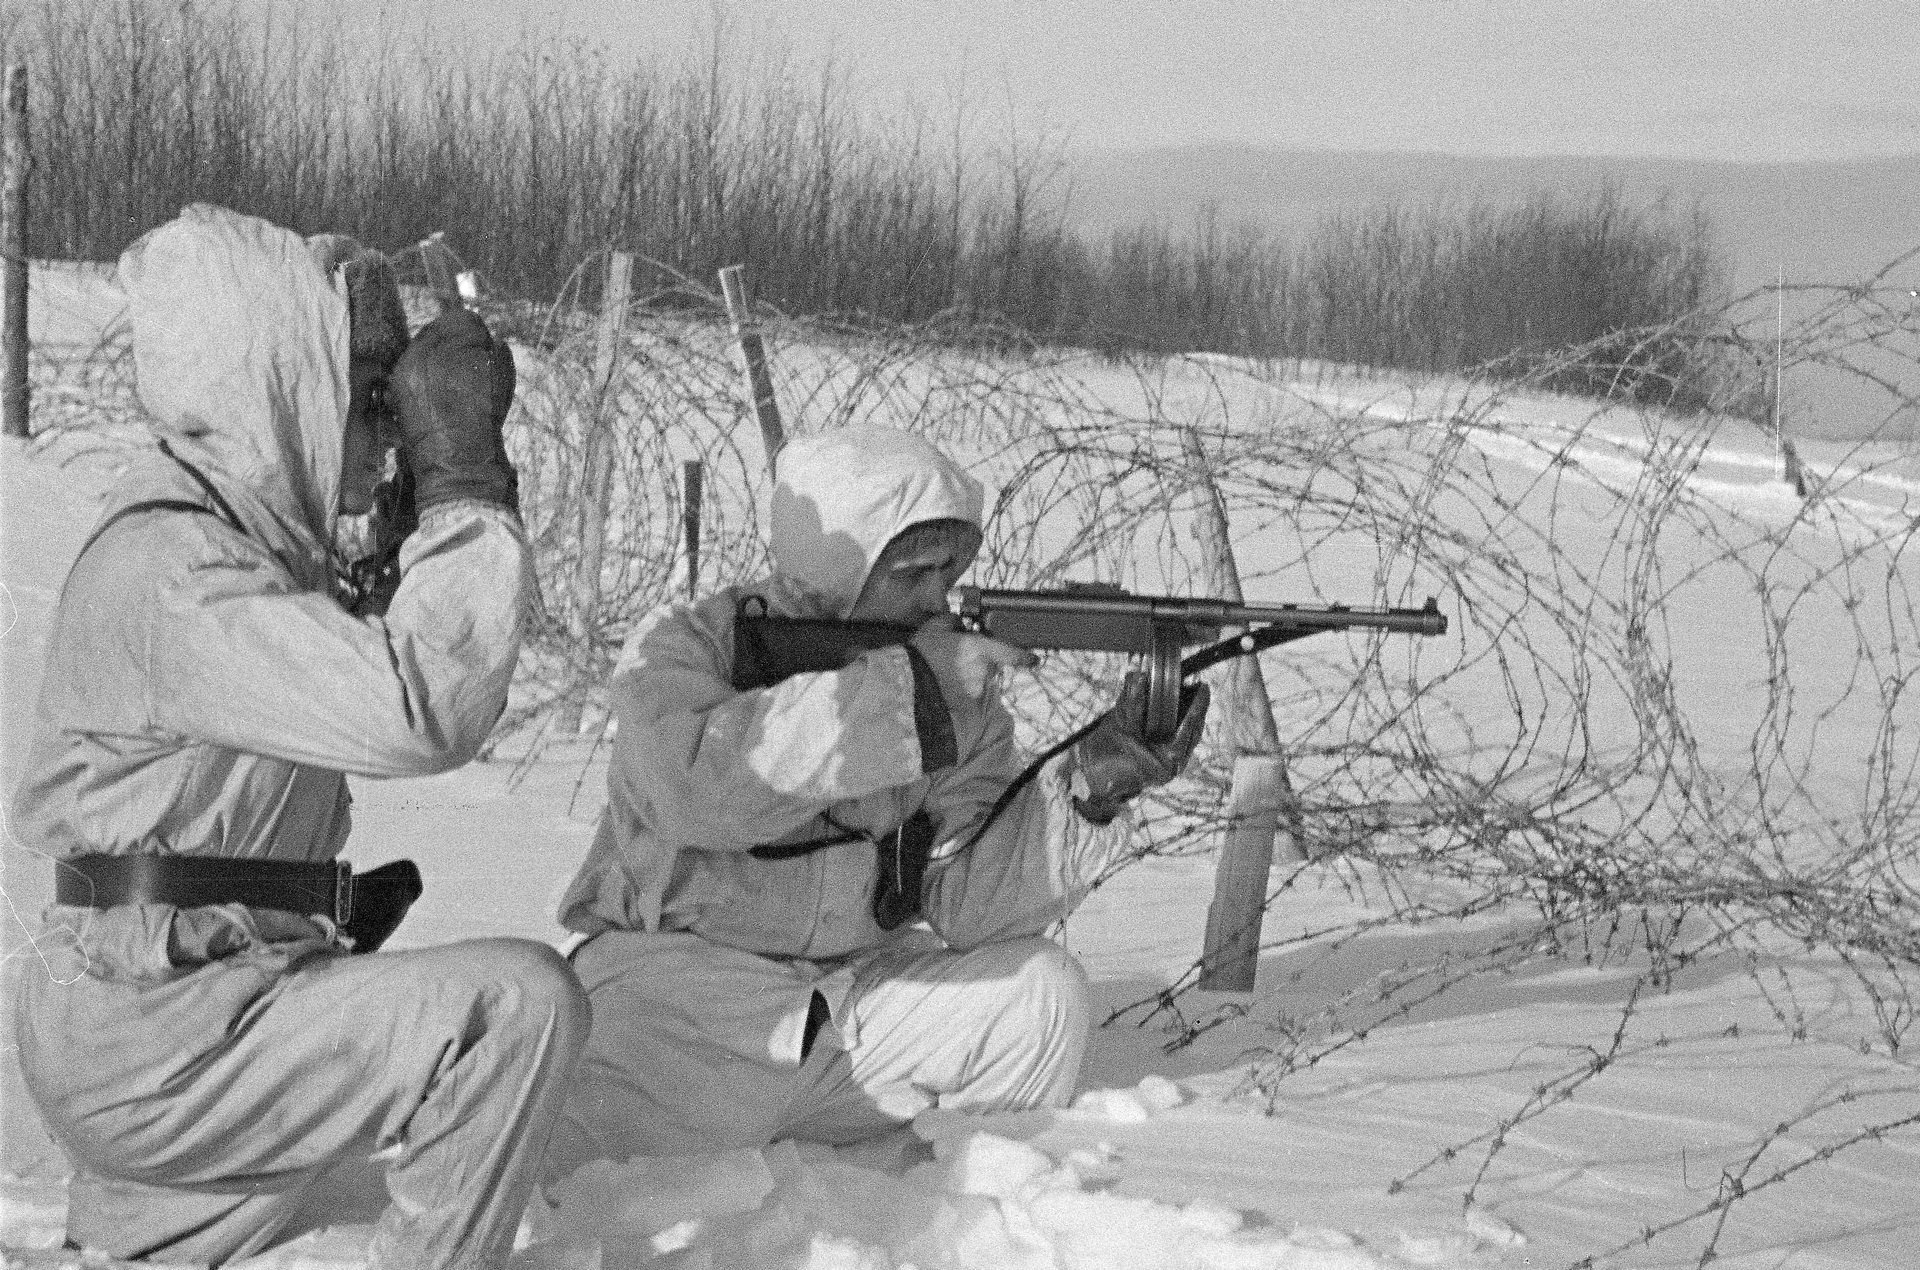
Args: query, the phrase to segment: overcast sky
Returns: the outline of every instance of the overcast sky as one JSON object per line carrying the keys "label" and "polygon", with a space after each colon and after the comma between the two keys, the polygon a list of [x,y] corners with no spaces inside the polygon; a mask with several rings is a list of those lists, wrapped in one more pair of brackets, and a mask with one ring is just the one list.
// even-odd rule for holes
{"label": "overcast sky", "polygon": [[867,101],[883,108],[910,92],[936,106],[963,73],[972,100],[1010,101],[1024,121],[1051,126],[1077,145],[1103,147],[1235,143],[1287,148],[1440,151],[1467,154],[1602,154],[1759,160],[1837,158],[1920,152],[1920,0],[1067,0],[728,0],[442,0],[242,0],[246,4],[372,15],[382,9],[404,26],[426,20],[473,48],[520,32],[582,36],[616,56],[673,56],[703,39],[721,12],[740,44],[784,46],[805,63],[832,55],[853,75]]}

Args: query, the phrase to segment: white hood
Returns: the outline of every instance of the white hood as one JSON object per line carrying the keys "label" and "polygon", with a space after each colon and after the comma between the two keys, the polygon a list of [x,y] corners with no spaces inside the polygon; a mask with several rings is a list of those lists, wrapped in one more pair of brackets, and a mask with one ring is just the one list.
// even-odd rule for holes
{"label": "white hood", "polygon": [[927,441],[910,432],[868,425],[854,425],[791,441],[779,453],[772,507],[771,548],[777,576],[809,597],[823,612],[842,619],[851,611],[871,569],[886,545],[904,529],[930,520],[959,519],[980,528],[984,509],[984,487]]}
{"label": "white hood", "polygon": [[337,514],[344,424],[349,404],[349,315],[344,274],[323,267],[322,251],[288,229],[210,205],[196,204],[134,243],[121,258],[118,275],[129,299],[139,395],[157,431],[180,456],[209,475],[251,528],[277,548],[298,545],[302,554],[324,556]]}

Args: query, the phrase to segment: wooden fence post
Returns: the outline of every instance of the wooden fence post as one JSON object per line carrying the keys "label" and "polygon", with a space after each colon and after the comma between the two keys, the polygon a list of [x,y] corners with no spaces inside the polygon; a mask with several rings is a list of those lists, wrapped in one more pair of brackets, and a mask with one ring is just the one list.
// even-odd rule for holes
{"label": "wooden fence post", "polygon": [[774,470],[775,460],[784,443],[784,431],[768,368],[763,340],[751,315],[743,265],[733,265],[719,269],[719,277],[734,336],[741,350],[749,392],[762,439],[770,472]]}
{"label": "wooden fence post", "polygon": [[4,172],[0,174],[0,258],[5,261],[0,273],[0,410],[0,431],[9,436],[30,436],[28,363],[29,353],[28,315],[29,255],[27,216],[31,158],[27,110],[28,75],[25,65],[15,64],[6,67],[4,91]]}
{"label": "wooden fence post", "polygon": [[[583,422],[583,468],[578,535],[580,549],[574,578],[573,631],[580,653],[576,679],[586,681],[597,667],[594,653],[607,522],[609,518],[615,439],[614,414],[631,283],[632,253],[611,253],[596,329],[589,407]],[[582,708],[577,695],[561,706],[555,725],[563,735],[580,731]],[[572,685],[576,694],[586,689],[584,681]]]}
{"label": "wooden fence post", "polygon": [[696,599],[700,566],[700,539],[703,492],[703,462],[696,459],[683,461],[682,499],[683,527],[686,561],[686,592],[689,600]]}
{"label": "wooden fence post", "polygon": [[[1303,858],[1298,841],[1299,807],[1286,772],[1285,760],[1258,656],[1248,655],[1230,661],[1221,726],[1233,764],[1227,826],[1204,938],[1204,967],[1197,986],[1209,990],[1250,992],[1254,989],[1268,884],[1278,838],[1283,859],[1297,861]],[[1195,473],[1196,508],[1194,530],[1206,562],[1209,593],[1237,604],[1245,600],[1231,543],[1227,511],[1198,434],[1189,428],[1183,435],[1184,454]]]}

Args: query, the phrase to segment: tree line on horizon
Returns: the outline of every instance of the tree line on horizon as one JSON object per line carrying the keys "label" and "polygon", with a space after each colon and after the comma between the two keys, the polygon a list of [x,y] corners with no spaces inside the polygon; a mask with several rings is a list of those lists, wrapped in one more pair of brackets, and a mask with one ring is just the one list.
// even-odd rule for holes
{"label": "tree line on horizon", "polygon": [[790,314],[901,324],[987,320],[1037,341],[1128,353],[1210,352],[1445,373],[1494,364],[1526,372],[1573,346],[1596,349],[1591,366],[1553,385],[1686,404],[1706,397],[1684,329],[1688,316],[1717,299],[1724,271],[1704,217],[1629,205],[1617,189],[1539,193],[1519,205],[1377,210],[1327,221],[1295,243],[1203,213],[1193,225],[1142,224],[1095,241],[1073,230],[1057,152],[1008,123],[983,131],[960,102],[941,120],[916,109],[883,118],[863,108],[838,69],[805,73],[778,58],[736,56],[717,33],[702,55],[676,64],[622,63],[577,42],[524,40],[496,57],[464,57],[425,35],[400,45],[288,19],[252,19],[229,7],[132,0],[78,7],[49,1],[0,25],[0,45],[32,75],[34,178],[29,237],[38,256],[104,260],[191,201],[210,201],[305,232],[342,231],[392,251],[439,232],[494,294],[536,300],[594,289],[582,266],[614,247],[650,263],[657,303],[708,287],[721,265],[747,263],[758,299]]}

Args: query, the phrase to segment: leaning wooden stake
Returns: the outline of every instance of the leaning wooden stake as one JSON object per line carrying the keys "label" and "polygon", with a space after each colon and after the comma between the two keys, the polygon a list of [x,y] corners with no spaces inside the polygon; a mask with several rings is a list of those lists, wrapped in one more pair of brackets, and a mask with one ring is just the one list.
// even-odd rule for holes
{"label": "leaning wooden stake", "polygon": [[1196,986],[1213,991],[1252,992],[1255,988],[1266,898],[1283,804],[1290,798],[1284,761],[1280,755],[1252,753],[1234,757],[1227,810],[1229,821],[1216,874],[1214,895],[1209,907],[1203,952],[1204,964]]}
{"label": "leaning wooden stake", "polygon": [[696,599],[700,566],[700,536],[703,493],[703,462],[697,459],[683,461],[682,499],[683,527],[686,562],[686,591],[689,600]]}
{"label": "leaning wooden stake", "polygon": [[[1278,839],[1281,857],[1295,862],[1302,858],[1298,842],[1298,802],[1291,788],[1260,661],[1254,655],[1230,661],[1220,726],[1233,761],[1227,830],[1207,919],[1203,970],[1197,986],[1209,990],[1250,992],[1254,988],[1269,879]],[[1226,505],[1213,479],[1199,437],[1190,430],[1182,437],[1186,458],[1196,474],[1195,532],[1206,561],[1210,593],[1236,603],[1245,599],[1231,544]]]}
{"label": "leaning wooden stake", "polygon": [[28,364],[28,261],[27,206],[31,159],[27,121],[27,69],[17,63],[6,68],[4,91],[4,173],[0,175],[0,256],[4,261],[0,300],[0,431],[9,436],[30,436]]}
{"label": "leaning wooden stake", "polygon": [[[631,281],[632,254],[614,251],[610,258],[597,325],[590,404],[583,423],[583,471],[578,529],[580,548],[574,579],[574,637],[581,651],[580,671],[584,677],[596,666],[591,647],[597,636],[597,618],[607,522],[609,518],[617,394],[613,390],[619,375]],[[555,725],[563,735],[580,730],[581,707],[576,699],[561,707]]]}
{"label": "leaning wooden stake", "polygon": [[719,269],[719,277],[733,332],[741,351],[747,383],[770,471],[774,468],[778,453],[784,444],[784,429],[773,389],[762,338],[752,317],[743,265],[734,265]]}

